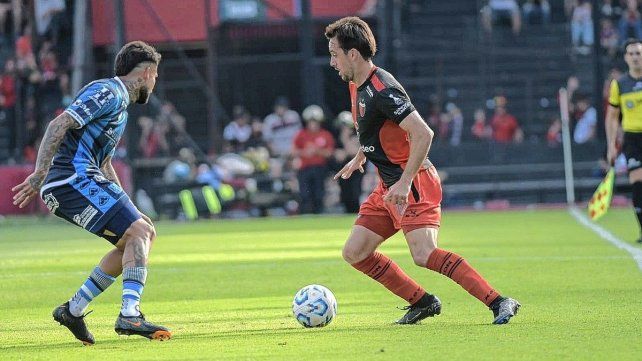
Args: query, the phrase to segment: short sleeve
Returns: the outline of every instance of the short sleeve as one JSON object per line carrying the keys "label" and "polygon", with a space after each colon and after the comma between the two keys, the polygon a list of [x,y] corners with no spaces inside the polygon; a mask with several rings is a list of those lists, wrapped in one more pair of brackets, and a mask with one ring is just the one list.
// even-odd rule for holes
{"label": "short sleeve", "polygon": [[412,113],[415,109],[410,100],[404,92],[399,89],[392,87],[394,88],[386,88],[382,90],[377,94],[376,107],[386,118],[398,124],[402,122],[408,115]]}
{"label": "short sleeve", "polygon": [[78,124],[82,127],[86,125],[93,120],[96,119],[117,109],[119,105],[119,99],[110,88],[101,83],[97,83],[91,85],[82,91],[70,105],[64,110],[75,119]]}
{"label": "short sleeve", "polygon": [[615,107],[619,107],[620,105],[620,94],[619,87],[618,83],[616,79],[612,79],[609,92],[609,96],[608,100],[609,104]]}

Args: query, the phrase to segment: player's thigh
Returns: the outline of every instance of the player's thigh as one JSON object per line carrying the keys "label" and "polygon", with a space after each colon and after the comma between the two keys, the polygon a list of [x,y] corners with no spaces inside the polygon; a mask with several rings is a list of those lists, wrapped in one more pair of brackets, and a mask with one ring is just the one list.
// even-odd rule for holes
{"label": "player's thigh", "polygon": [[344,246],[342,254],[344,259],[349,263],[352,264],[359,262],[371,255],[385,239],[385,238],[371,230],[361,225],[354,225],[350,235]]}
{"label": "player's thigh", "polygon": [[408,232],[404,232],[405,237],[411,253],[414,263],[419,266],[424,267],[426,266],[430,254],[437,248],[438,228],[426,227],[414,229]]}

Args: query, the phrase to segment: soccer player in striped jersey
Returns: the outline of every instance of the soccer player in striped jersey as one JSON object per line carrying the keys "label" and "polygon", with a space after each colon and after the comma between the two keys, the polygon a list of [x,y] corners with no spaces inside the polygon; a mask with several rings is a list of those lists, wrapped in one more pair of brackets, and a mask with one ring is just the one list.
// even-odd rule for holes
{"label": "soccer player in striped jersey", "polygon": [[391,74],[373,64],[372,59],[376,52],[376,41],[368,25],[358,17],[346,17],[331,24],[326,28],[325,35],[329,41],[330,64],[344,81],[349,82],[354,125],[361,145],[359,153],[334,176],[347,179],[357,170],[363,172],[363,165],[367,159],[376,166],[380,179],[380,183],[361,206],[355,224],[343,250],[343,258],[355,268],[372,278],[409,303],[406,314],[396,322],[402,324],[413,324],[425,318],[440,314],[442,305],[437,297],[428,293],[392,260],[376,250],[379,245],[401,229],[405,236],[415,264],[449,277],[492,310],[494,324],[505,324],[515,315],[521,305],[516,300],[501,296],[461,255],[438,248],[437,241],[441,215],[441,183],[436,170],[427,157],[433,136],[433,132],[415,109],[404,89]]}
{"label": "soccer player in striped jersey", "polygon": [[150,323],[140,311],[139,304],[147,276],[148,255],[156,234],[151,220],[137,209],[123,190],[111,162],[117,144],[125,130],[128,106],[133,103],[146,104],[154,88],[161,56],[152,46],[140,41],[135,41],[125,45],[116,56],[115,77],[93,81],[83,88],[69,107],[60,115],[49,123],[39,148],[35,171],[13,189],[15,206],[24,207],[38,194],[53,214],[109,241],[116,247],[105,255],[76,293],[68,301],[54,309],[53,318],[72,332],[74,336],[86,345],[95,344],[94,336],[88,331],[84,320],[88,304],[114,282],[117,276],[123,275],[122,307],[114,329],[120,335],[139,335],[152,339],[166,340],[172,336],[167,328]]}

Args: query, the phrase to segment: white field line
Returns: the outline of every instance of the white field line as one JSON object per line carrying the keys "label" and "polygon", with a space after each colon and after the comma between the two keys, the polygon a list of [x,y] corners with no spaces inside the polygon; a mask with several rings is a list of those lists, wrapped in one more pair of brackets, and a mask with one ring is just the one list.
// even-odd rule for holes
{"label": "white field line", "polygon": [[612,244],[616,247],[629,253],[633,258],[642,272],[642,249],[633,246],[623,241],[602,227],[591,221],[576,207],[572,206],[569,209],[570,214],[581,224],[595,232],[602,238]]}

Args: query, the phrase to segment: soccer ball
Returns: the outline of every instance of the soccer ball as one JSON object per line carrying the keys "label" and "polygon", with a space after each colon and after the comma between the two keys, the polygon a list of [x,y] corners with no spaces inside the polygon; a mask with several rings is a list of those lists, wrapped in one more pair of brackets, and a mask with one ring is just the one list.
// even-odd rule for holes
{"label": "soccer ball", "polygon": [[323,286],[312,284],[304,287],[297,292],[292,303],[293,314],[297,321],[306,328],[317,327],[323,327],[329,324],[333,319],[337,312],[337,303],[334,295],[329,289]]}

